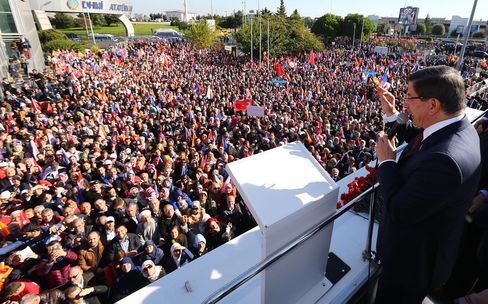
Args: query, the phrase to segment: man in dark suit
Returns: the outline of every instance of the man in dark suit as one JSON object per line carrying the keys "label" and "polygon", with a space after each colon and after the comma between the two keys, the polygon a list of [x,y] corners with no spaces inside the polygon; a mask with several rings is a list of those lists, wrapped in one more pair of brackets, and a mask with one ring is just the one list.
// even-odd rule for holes
{"label": "man in dark suit", "polygon": [[115,229],[116,236],[109,244],[108,252],[107,252],[109,260],[113,260],[116,253],[120,251],[125,252],[125,256],[133,258],[137,254],[139,249],[142,245],[140,238],[135,234],[131,233],[127,233],[127,228],[122,224]]}
{"label": "man in dark suit", "polygon": [[[380,134],[377,143],[377,153],[380,163],[377,173],[384,200],[381,223],[379,227],[377,248],[383,269],[379,282],[376,303],[421,303],[425,296],[435,288],[439,287],[447,280],[455,262],[465,217],[476,190],[480,176],[480,152],[478,135],[464,114],[465,102],[465,92],[463,80],[455,69],[444,66],[436,66],[417,71],[408,77],[408,95],[405,99],[404,107],[411,120],[399,131],[399,138],[405,138],[408,144],[397,162],[395,143],[384,134]],[[394,121],[397,113],[395,109],[395,97],[385,89],[378,87],[378,92],[387,123]]]}

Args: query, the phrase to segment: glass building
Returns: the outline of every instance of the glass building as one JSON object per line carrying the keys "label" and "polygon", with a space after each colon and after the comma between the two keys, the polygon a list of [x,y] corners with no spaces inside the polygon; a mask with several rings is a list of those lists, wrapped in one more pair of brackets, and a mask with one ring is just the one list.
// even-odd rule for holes
{"label": "glass building", "polygon": [[0,76],[5,78],[6,68],[9,63],[9,59],[18,57],[18,52],[15,46],[14,42],[19,42],[22,36],[26,38],[31,46],[30,53],[30,57],[28,60],[28,72],[32,71],[32,69],[44,70],[44,58],[37,31],[29,2],[22,0],[0,0]]}

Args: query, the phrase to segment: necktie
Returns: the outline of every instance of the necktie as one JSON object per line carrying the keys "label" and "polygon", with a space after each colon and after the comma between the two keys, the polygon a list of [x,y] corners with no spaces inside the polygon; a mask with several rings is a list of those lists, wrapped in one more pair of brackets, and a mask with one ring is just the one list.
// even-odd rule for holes
{"label": "necktie", "polygon": [[413,139],[412,144],[410,148],[405,155],[406,156],[408,156],[416,152],[420,146],[421,143],[423,139],[423,131],[422,131]]}

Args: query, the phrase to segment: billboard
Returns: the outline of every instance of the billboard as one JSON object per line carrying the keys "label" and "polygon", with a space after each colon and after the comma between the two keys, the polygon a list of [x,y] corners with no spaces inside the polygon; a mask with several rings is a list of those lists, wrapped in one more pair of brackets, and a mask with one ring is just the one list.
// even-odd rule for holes
{"label": "billboard", "polygon": [[56,0],[46,1],[30,0],[30,5],[33,10],[40,10],[50,12],[82,13],[84,12],[108,14],[125,15],[130,16],[133,9],[132,1],[128,0],[100,0],[96,1],[76,0]]}
{"label": "billboard", "polygon": [[400,10],[398,22],[399,24],[407,26],[408,25],[412,25],[416,24],[419,8],[417,7],[406,7],[404,8],[400,8]]}

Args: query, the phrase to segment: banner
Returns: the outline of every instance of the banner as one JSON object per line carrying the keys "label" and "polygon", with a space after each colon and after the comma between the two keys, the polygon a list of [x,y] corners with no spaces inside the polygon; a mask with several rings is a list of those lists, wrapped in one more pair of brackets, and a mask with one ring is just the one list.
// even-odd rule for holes
{"label": "banner", "polygon": [[288,81],[283,79],[272,79],[270,82],[274,84],[288,84]]}
{"label": "banner", "polygon": [[260,107],[261,106],[256,106],[248,105],[247,108],[247,115],[253,117],[263,117],[264,115],[264,108]]}

